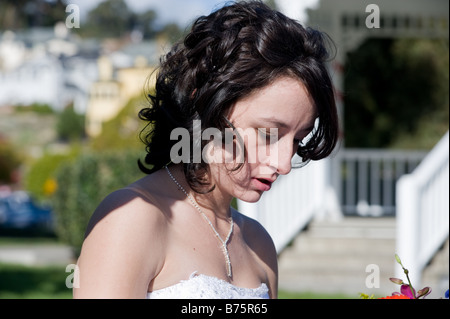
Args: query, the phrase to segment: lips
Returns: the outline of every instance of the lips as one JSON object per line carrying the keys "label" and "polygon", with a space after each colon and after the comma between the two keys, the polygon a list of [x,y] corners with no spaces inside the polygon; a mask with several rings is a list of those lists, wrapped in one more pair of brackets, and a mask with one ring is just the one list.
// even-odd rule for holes
{"label": "lips", "polygon": [[253,178],[253,183],[256,188],[261,191],[267,191],[271,189],[271,185],[275,181],[267,178]]}

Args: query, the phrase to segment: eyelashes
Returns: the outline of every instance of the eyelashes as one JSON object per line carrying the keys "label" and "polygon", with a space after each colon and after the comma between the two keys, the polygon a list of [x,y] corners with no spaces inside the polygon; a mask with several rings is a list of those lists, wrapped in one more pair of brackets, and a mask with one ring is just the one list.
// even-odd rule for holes
{"label": "eyelashes", "polygon": [[[259,137],[265,140],[266,144],[272,144],[276,143],[279,139],[278,133],[278,129],[269,128],[271,129],[265,128],[257,128],[258,134]],[[275,131],[275,133],[273,132],[271,131]]]}
{"label": "eyelashes", "polygon": [[[259,128],[257,129],[259,137],[262,139],[271,144],[272,144],[278,141],[279,139],[278,133],[278,129],[272,129],[274,128],[269,129],[265,128]],[[300,145],[306,137],[301,137],[303,138],[294,138],[293,141],[294,145]],[[276,133],[270,132],[274,130],[276,131]]]}
{"label": "eyelashes", "polygon": [[[259,141],[265,142],[265,145],[269,145],[277,143],[280,139],[279,132],[279,128],[275,127],[268,128],[260,127],[258,128],[253,128],[256,131]],[[237,139],[235,133],[239,134],[239,128],[236,128],[227,117],[224,117],[228,127],[233,130],[233,140]],[[296,146],[300,146],[303,142],[306,136],[302,136],[301,138],[295,137],[292,142]],[[245,130],[244,131],[244,135],[246,135]],[[228,140],[230,143],[231,141],[229,138]],[[308,135],[310,134],[305,134]]]}

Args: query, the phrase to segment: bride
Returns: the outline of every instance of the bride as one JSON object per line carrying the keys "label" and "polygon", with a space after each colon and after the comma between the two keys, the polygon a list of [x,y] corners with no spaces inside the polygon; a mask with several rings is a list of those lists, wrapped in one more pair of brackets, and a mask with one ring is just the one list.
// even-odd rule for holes
{"label": "bride", "polygon": [[[138,163],[147,176],[107,196],[93,213],[78,261],[78,287],[73,290],[74,298],[277,298],[277,254],[270,236],[260,224],[230,207],[233,197],[249,202],[255,202],[276,183],[277,176],[290,173],[293,154],[298,153],[303,163],[324,158],[332,152],[338,140],[338,124],[332,84],[325,65],[328,54],[325,35],[315,30],[307,28],[256,0],[230,4],[206,16],[198,18],[183,42],[175,45],[162,61],[158,73],[155,94],[150,96],[150,105],[139,113],[140,118],[148,122],[143,138],[147,152],[144,163]],[[181,127],[186,134],[173,134]],[[202,133],[201,138],[194,133],[198,127]]]}

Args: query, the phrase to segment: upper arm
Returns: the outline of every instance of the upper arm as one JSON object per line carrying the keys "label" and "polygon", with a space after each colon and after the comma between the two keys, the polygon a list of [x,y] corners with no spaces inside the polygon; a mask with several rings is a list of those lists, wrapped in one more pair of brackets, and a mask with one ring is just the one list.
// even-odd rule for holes
{"label": "upper arm", "polygon": [[266,272],[270,296],[272,298],[277,298],[278,286],[278,269],[277,254],[275,246],[271,237],[265,229],[259,222],[248,217],[244,216],[245,220],[245,237],[248,245],[257,256],[260,261],[262,266]]}
{"label": "upper arm", "polygon": [[258,223],[260,229],[259,232],[261,240],[257,248],[260,256],[266,267],[267,276],[269,285],[270,295],[271,298],[276,299],[278,296],[278,265],[277,254],[275,246],[271,237],[268,233],[263,226]]}
{"label": "upper arm", "polygon": [[162,266],[164,258],[165,232],[165,218],[159,209],[147,201],[128,190],[122,190],[111,194],[101,203],[94,213],[91,219],[78,261],[79,281],[79,288],[74,288],[74,298],[142,298],[146,296],[149,283],[156,275]]}

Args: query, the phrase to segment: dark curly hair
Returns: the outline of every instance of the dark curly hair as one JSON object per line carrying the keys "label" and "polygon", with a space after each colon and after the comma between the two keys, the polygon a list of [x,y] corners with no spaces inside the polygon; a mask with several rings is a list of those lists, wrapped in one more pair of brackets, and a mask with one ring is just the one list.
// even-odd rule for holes
{"label": "dark curly hair", "polygon": [[[325,64],[330,57],[328,50],[331,41],[325,34],[311,28],[305,28],[299,23],[272,9],[259,1],[244,1],[229,4],[207,16],[201,16],[194,23],[191,30],[182,42],[175,44],[169,53],[162,57],[156,80],[155,94],[149,95],[150,106],[141,110],[138,117],[148,122],[140,137],[146,145],[145,165],[139,160],[139,168],[148,175],[171,162],[170,150],[178,141],[170,139],[171,130],[178,127],[186,128],[191,134],[191,145],[200,141],[192,141],[194,120],[201,120],[202,130],[212,126],[222,131],[231,126],[225,115],[236,102],[256,90],[265,87],[281,76],[289,76],[301,80],[312,97],[318,114],[318,125],[307,143],[298,145],[297,153],[304,162],[325,158],[332,152],[338,142],[338,120],[332,83]],[[185,176],[191,188],[198,192],[205,192],[204,187],[207,183],[208,163],[195,163],[191,160],[187,163],[183,163]]]}

